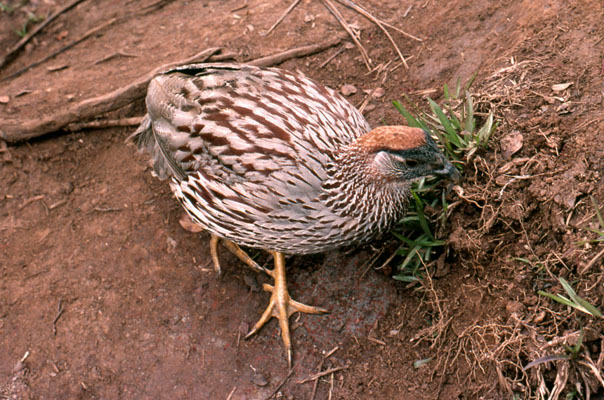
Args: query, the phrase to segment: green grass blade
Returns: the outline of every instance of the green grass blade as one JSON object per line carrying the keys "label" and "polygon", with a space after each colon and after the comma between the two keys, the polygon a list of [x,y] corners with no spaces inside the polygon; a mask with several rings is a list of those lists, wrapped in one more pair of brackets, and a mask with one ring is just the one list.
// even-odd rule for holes
{"label": "green grass blade", "polygon": [[409,283],[416,282],[420,280],[416,277],[411,275],[399,274],[393,276],[393,279],[404,282]]}
{"label": "green grass blade", "polygon": [[462,78],[458,77],[456,82],[455,93],[455,98],[458,99],[461,93],[461,79]]}
{"label": "green grass blade", "polygon": [[428,101],[432,110],[439,120],[445,131],[449,136],[450,140],[459,147],[461,147],[458,136],[457,136],[456,132],[452,126],[450,122],[442,110],[432,99],[428,98]]}
{"label": "green grass blade", "polygon": [[591,196],[591,200],[595,210],[597,218],[599,222],[601,228],[604,229],[604,220],[602,216],[600,211],[599,206],[596,200],[593,196]]}
{"label": "green grass blade", "polygon": [[462,126],[461,122],[457,117],[451,108],[447,103],[446,107],[449,114],[449,119],[452,125],[456,131],[460,131],[462,130]]}
{"label": "green grass blade", "polygon": [[464,84],[464,91],[468,91],[471,86],[474,82],[478,74],[478,71],[474,72],[470,79]]}
{"label": "green grass blade", "polygon": [[575,307],[580,310],[587,313],[601,318],[602,314],[598,309],[582,298],[576,294],[576,293],[567,281],[563,278],[559,278],[559,280],[564,289],[572,300],[577,304],[583,308]]}
{"label": "green grass blade", "polygon": [[423,204],[420,198],[416,192],[412,191],[412,195],[415,201],[416,209],[418,217],[418,220],[421,227],[424,232],[430,239],[434,239],[434,238],[431,232],[427,221],[423,212]]}
{"label": "green grass blade", "polygon": [[542,291],[538,291],[538,294],[542,295],[562,304],[575,308],[576,308],[577,305],[570,300],[563,296],[549,293]]}
{"label": "green grass blade", "polygon": [[418,251],[420,247],[419,243],[413,247],[409,252],[403,261],[403,262],[399,268],[404,270],[407,266],[413,259],[415,257],[418,255]]}
{"label": "green grass blade", "polygon": [[428,129],[424,123],[420,122],[403,106],[397,101],[395,100],[393,103],[394,107],[402,114],[407,121],[408,125],[412,127],[416,127],[424,129]]}
{"label": "green grass blade", "polygon": [[490,113],[486,121],[477,133],[476,136],[477,140],[477,144],[483,147],[487,146],[489,139],[492,133],[495,129],[497,125],[493,125],[494,121],[493,115],[494,114]]}
{"label": "green grass blade", "polygon": [[465,93],[466,101],[466,113],[465,126],[465,130],[470,133],[474,132],[475,128],[475,121],[474,116],[473,103],[472,98],[469,92],[466,89]]}

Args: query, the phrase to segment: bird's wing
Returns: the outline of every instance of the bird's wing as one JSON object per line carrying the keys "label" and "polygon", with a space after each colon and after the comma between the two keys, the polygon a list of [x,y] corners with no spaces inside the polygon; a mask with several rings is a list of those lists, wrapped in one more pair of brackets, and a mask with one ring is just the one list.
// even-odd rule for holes
{"label": "bird's wing", "polygon": [[296,171],[314,186],[323,180],[325,165],[331,161],[335,151],[369,130],[368,124],[359,112],[334,91],[301,76],[279,70],[258,68],[249,66],[215,64],[198,64],[176,68],[156,77],[149,85],[147,104],[152,129],[158,141],[166,146],[166,151],[187,174],[200,170],[225,182],[261,182],[265,185],[267,180],[281,180]]}

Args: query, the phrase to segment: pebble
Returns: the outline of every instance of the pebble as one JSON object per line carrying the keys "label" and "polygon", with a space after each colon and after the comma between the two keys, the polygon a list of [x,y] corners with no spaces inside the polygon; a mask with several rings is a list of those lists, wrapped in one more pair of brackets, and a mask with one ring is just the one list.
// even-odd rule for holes
{"label": "pebble", "polygon": [[374,99],[378,99],[384,96],[385,92],[385,90],[381,87],[377,87],[373,92],[372,96]]}
{"label": "pebble", "polygon": [[357,93],[357,89],[355,86],[348,84],[344,85],[343,85],[340,90],[343,95],[345,96],[349,96],[354,94]]}

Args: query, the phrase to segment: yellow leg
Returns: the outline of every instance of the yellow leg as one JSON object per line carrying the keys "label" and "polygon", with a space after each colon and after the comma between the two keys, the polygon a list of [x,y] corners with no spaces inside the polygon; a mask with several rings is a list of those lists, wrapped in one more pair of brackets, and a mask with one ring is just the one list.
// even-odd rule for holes
{"label": "yellow leg", "polygon": [[222,239],[215,235],[211,235],[210,248],[212,261],[213,261],[215,271],[219,274],[221,273],[221,269],[218,254],[218,244],[221,240],[226,248],[237,257],[251,268],[259,272],[264,272],[270,275],[270,271],[262,267],[249,257],[249,255],[244,251],[236,244],[226,239]]}
{"label": "yellow leg", "polygon": [[215,272],[220,275],[221,271],[221,269],[218,254],[218,244],[220,239],[218,236],[212,235],[211,234],[210,248],[211,256],[214,266]]}
{"label": "yellow leg", "polygon": [[246,336],[248,338],[255,333],[268,321],[274,316],[278,319],[281,330],[281,335],[287,357],[289,367],[291,368],[292,362],[292,351],[289,327],[289,317],[296,312],[315,314],[327,313],[328,311],[322,308],[309,306],[291,299],[287,290],[284,255],[279,252],[272,252],[275,262],[275,267],[273,271],[267,271],[273,277],[275,285],[273,286],[267,284],[263,285],[264,290],[272,293],[269,304],[260,319]]}

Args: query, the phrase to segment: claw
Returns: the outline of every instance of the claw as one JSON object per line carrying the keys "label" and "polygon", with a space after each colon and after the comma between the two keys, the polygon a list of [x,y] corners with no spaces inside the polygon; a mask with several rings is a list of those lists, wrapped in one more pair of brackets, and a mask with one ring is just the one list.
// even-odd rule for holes
{"label": "claw", "polygon": [[289,367],[291,368],[292,364],[292,350],[289,326],[289,317],[296,312],[315,314],[321,314],[329,312],[323,308],[317,307],[309,306],[291,299],[288,292],[287,288],[285,272],[285,262],[283,254],[279,252],[274,252],[275,268],[271,273],[275,281],[275,286],[267,284],[262,285],[264,290],[271,293],[271,297],[267,307],[259,320],[246,336],[246,339],[258,332],[261,327],[273,317],[278,319],[281,330],[281,336],[285,349]]}
{"label": "claw", "polygon": [[212,235],[211,238],[210,245],[211,257],[213,261],[215,271],[216,271],[219,276],[221,273],[221,269],[218,254],[218,244],[221,239],[223,244],[229,251],[235,255],[242,261],[251,268],[258,272],[263,272],[271,275],[272,271],[262,267],[257,263],[244,251],[236,244],[226,239],[222,239],[216,235]]}

